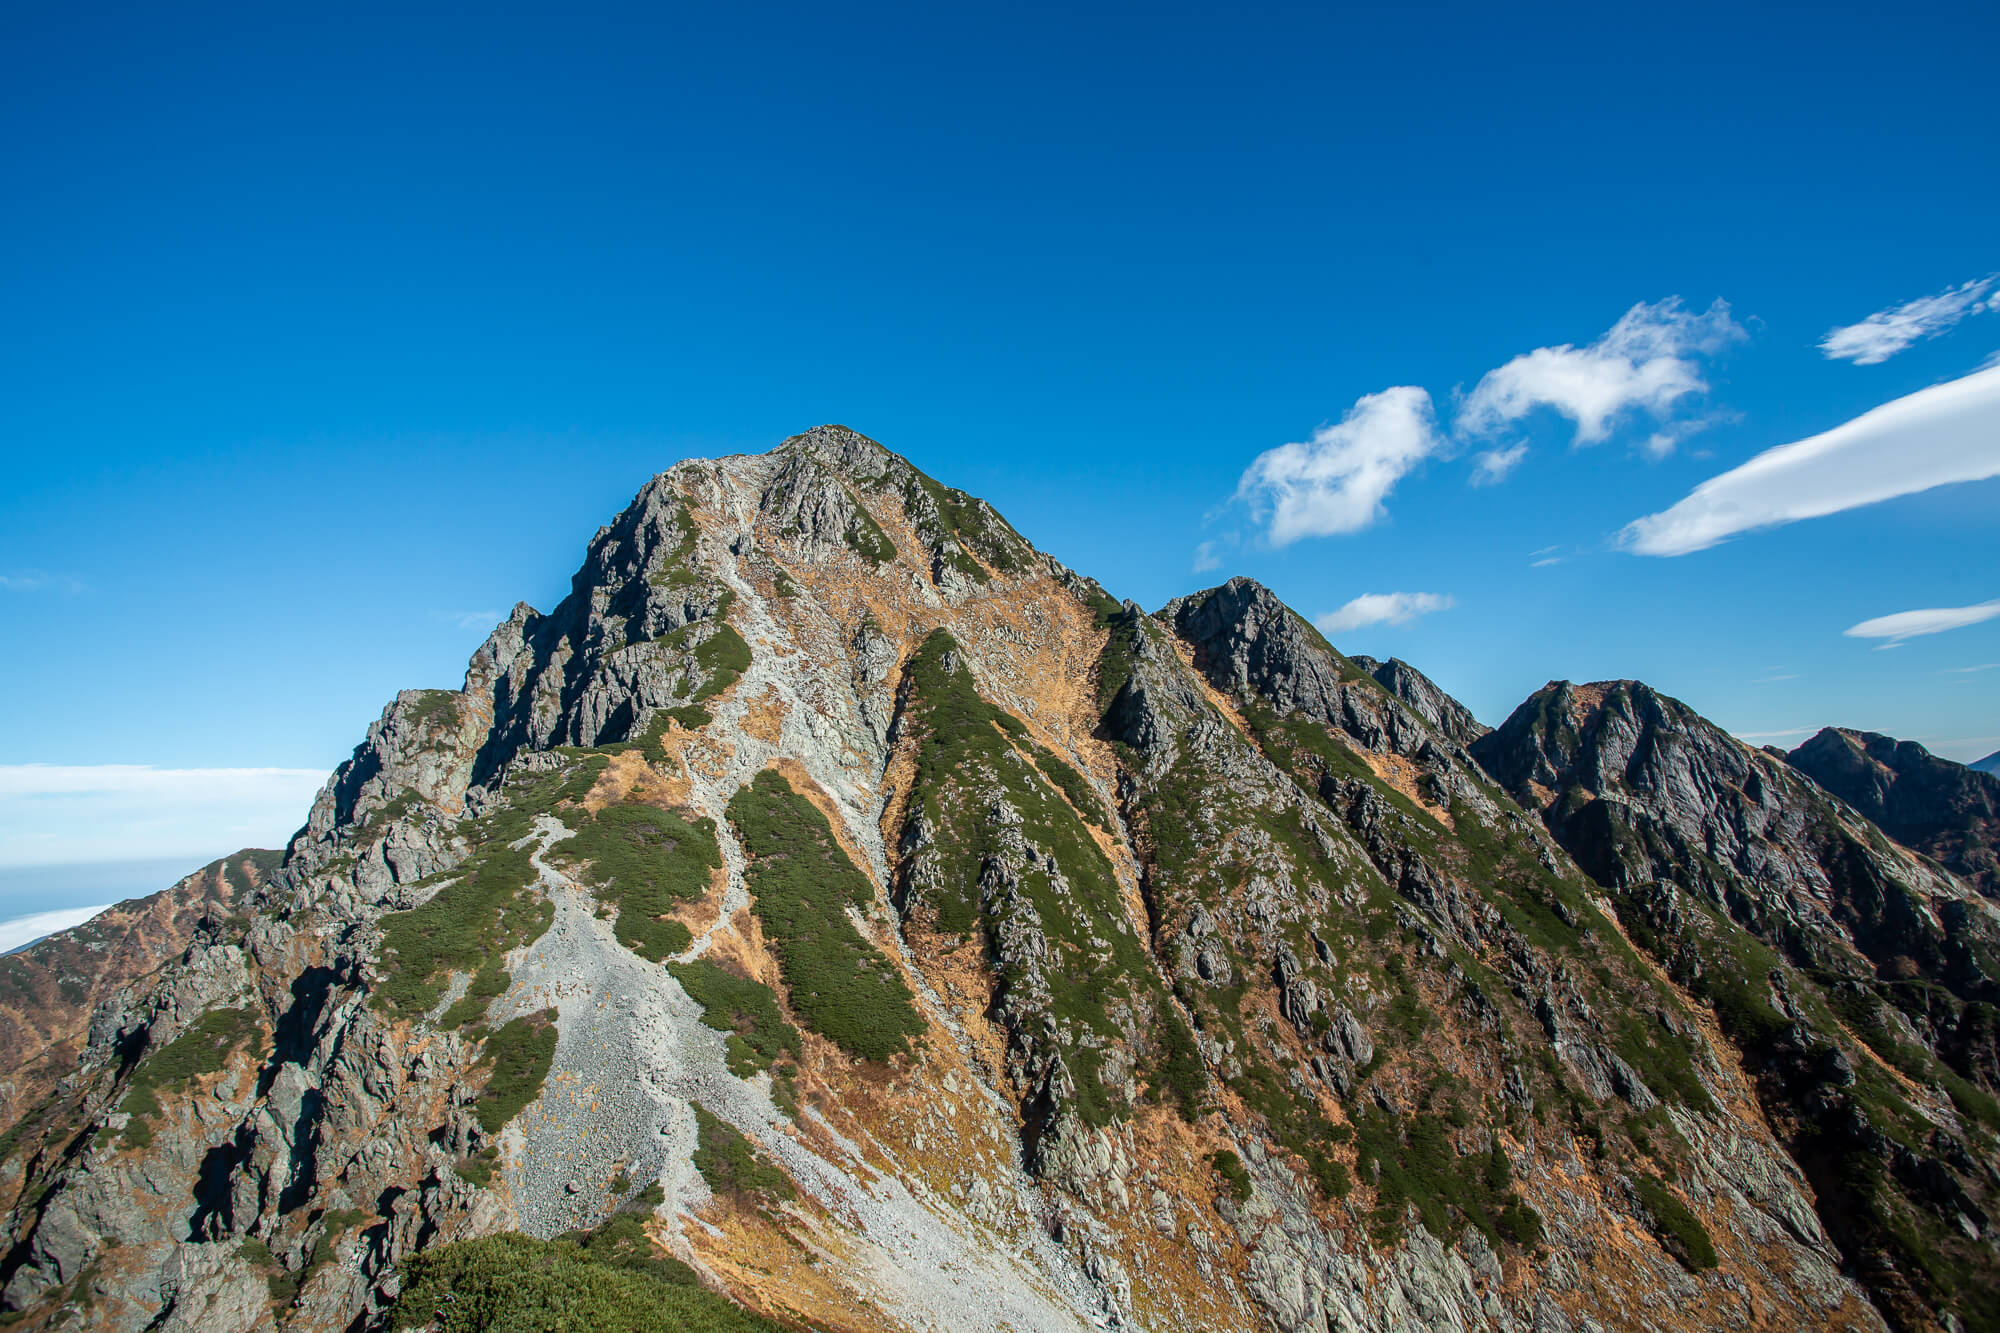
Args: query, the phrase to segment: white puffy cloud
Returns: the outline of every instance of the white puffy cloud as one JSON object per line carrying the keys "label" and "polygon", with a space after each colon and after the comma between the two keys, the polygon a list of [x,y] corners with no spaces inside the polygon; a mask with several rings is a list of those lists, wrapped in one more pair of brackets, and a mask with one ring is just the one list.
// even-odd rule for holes
{"label": "white puffy cloud", "polygon": [[1337,610],[1317,616],[1315,623],[1322,633],[1332,635],[1375,624],[1404,624],[1418,616],[1449,609],[1456,604],[1451,596],[1425,592],[1394,592],[1385,594],[1369,593],[1356,597]]}
{"label": "white puffy cloud", "polygon": [[1745,336],[1721,299],[1701,313],[1689,312],[1675,296],[1657,303],[1634,305],[1607,333],[1583,348],[1568,344],[1539,348],[1520,355],[1484,375],[1460,406],[1456,426],[1469,436],[1489,435],[1545,406],[1575,423],[1574,443],[1585,446],[1605,439],[1617,417],[1634,410],[1662,418],[1682,399],[1708,389],[1698,360]]}
{"label": "white puffy cloud", "polygon": [[178,857],[200,862],[245,846],[281,846],[303,823],[326,772],[314,768],[166,769],[143,765],[65,766],[30,764],[0,766],[0,867]]}
{"label": "white puffy cloud", "polygon": [[1222,561],[1216,550],[1216,543],[1212,541],[1202,541],[1196,548],[1192,568],[1195,573],[1207,572],[1221,567]]}
{"label": "white puffy cloud", "polygon": [[1945,333],[1971,314],[2000,307],[2000,297],[1990,302],[1987,297],[2000,275],[1991,275],[1874,313],[1858,323],[1830,330],[1818,347],[1827,358],[1847,360],[1859,365],[1880,364],[1918,341]]}
{"label": "white puffy cloud", "polygon": [[1908,639],[1965,627],[2000,617],[2000,599],[1963,607],[1917,609],[1878,617],[1861,622],[1843,632],[1849,637],[1884,640],[1882,647],[1894,647]]}
{"label": "white puffy cloud", "polygon": [[1248,504],[1255,520],[1268,523],[1267,536],[1272,545],[1284,546],[1302,537],[1349,533],[1368,527],[1384,516],[1383,501],[1397,482],[1423,460],[1444,450],[1429,392],[1416,386],[1398,386],[1359,399],[1338,423],[1320,427],[1308,441],[1287,444],[1261,453],[1241,477],[1235,498]]}
{"label": "white puffy cloud", "polygon": [[1826,515],[1946,485],[2000,476],[2000,366],[1897,398],[1824,433],[1772,449],[1705,482],[1671,508],[1629,523],[1618,539],[1626,549],[1643,555],[1676,556],[1708,548],[1738,533]]}

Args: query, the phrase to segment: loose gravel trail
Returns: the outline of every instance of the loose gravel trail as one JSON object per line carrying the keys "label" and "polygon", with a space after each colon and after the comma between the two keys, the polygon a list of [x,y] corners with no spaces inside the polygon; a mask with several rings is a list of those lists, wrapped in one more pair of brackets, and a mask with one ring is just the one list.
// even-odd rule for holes
{"label": "loose gravel trail", "polygon": [[558,1039],[554,1062],[541,1096],[509,1127],[506,1174],[521,1231],[544,1238],[596,1223],[618,1203],[610,1187],[622,1165],[639,1188],[670,1170],[692,1173],[693,1115],[658,1086],[663,1072],[670,1080],[686,1064],[692,1028],[708,1035],[717,1061],[722,1055],[721,1037],[699,1024],[700,1009],[662,968],[631,953],[615,940],[608,922],[596,916],[597,901],[542,858],[571,831],[551,816],[536,820],[537,849],[531,856],[541,891],[555,907],[553,923],[514,966],[511,988],[494,1011],[497,1020],[550,1007],[557,1009]]}
{"label": "loose gravel trail", "polygon": [[559,1032],[555,1060],[541,1096],[505,1131],[502,1167],[521,1231],[545,1238],[598,1223],[621,1202],[610,1187],[621,1166],[629,1172],[634,1192],[659,1179],[668,1198],[663,1213],[689,1213],[708,1201],[707,1187],[692,1167],[695,1101],[747,1135],[848,1232],[852,1248],[838,1277],[914,1329],[1074,1331],[1102,1326],[1099,1296],[1032,1221],[1034,1200],[1017,1191],[1021,1222],[1001,1237],[914,1195],[903,1183],[868,1166],[859,1147],[830,1132],[825,1136],[844,1148],[839,1160],[824,1159],[794,1137],[767,1094],[767,1079],[741,1080],[728,1072],[723,1037],[700,1022],[701,1010],[663,966],[643,960],[618,944],[592,896],[543,859],[550,847],[571,833],[558,819],[537,819],[532,863],[556,912],[551,927],[515,963],[511,988],[493,1007],[496,1021],[554,1006]]}

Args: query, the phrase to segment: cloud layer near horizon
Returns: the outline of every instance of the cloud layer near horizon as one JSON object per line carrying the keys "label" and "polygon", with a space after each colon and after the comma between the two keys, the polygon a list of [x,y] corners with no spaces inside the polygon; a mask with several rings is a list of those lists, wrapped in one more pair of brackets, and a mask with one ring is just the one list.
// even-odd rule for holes
{"label": "cloud layer near horizon", "polygon": [[0,867],[174,857],[205,859],[247,846],[279,847],[302,825],[326,773],[315,769],[248,768],[230,769],[164,769],[143,765],[66,766],[32,764],[0,766]]}
{"label": "cloud layer near horizon", "polygon": [[1827,515],[1942,486],[2000,476],[2000,366],[1900,397],[1819,435],[1768,450],[1736,468],[1707,480],[1670,509],[1632,521],[1620,534],[1619,544],[1636,554],[1672,557],[1706,549],[1737,534]]}
{"label": "cloud layer near horizon", "polygon": [[104,910],[109,903],[75,908],[67,908],[35,913],[0,921],[0,954],[9,953],[50,934],[82,924]]}

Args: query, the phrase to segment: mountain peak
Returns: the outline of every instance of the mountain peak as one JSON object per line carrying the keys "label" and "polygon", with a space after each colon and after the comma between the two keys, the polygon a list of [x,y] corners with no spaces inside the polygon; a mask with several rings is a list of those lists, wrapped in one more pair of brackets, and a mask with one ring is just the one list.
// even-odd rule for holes
{"label": "mountain peak", "polygon": [[472,657],[462,689],[401,691],[325,786],[282,865],[62,1013],[17,1101],[28,1112],[0,1140],[0,1304],[30,1333],[82,1311],[91,1329],[367,1333],[449,1323],[562,1271],[579,1291],[639,1293],[692,1325],[763,1327],[723,1297],[794,1328],[1300,1330],[1401,1326],[1415,1309],[1440,1326],[1557,1329],[1583,1311],[1624,1328],[1670,1306],[1687,1326],[1776,1326],[1927,1327],[1989,1298],[1995,1143],[1983,1117],[2000,1074],[1991,1021],[1993,916],[1960,879],[1892,843],[1836,795],[1638,682],[1549,683],[1492,733],[1409,663],[1346,657],[1264,585],[1241,577],[1146,614],[1039,552],[992,508],[855,431],[828,424],[759,454],[676,464],[591,537],[567,596],[546,614],[519,604]]}
{"label": "mountain peak", "polygon": [[1935,756],[1920,744],[1870,732],[1827,727],[1788,754],[1787,762],[1881,827],[1893,839],[1938,861],[1988,895],[2000,899],[2000,777]]}

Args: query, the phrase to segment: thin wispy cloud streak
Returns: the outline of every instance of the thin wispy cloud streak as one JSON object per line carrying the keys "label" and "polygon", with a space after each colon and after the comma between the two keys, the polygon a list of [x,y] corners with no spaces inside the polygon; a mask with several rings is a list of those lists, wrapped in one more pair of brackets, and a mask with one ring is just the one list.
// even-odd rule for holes
{"label": "thin wispy cloud streak", "polygon": [[1858,365],[1880,364],[1919,341],[1943,335],[1972,314],[2000,308],[2000,296],[1988,298],[2000,275],[1988,275],[1926,297],[1914,299],[1872,314],[1860,322],[1830,330],[1818,347],[1828,359],[1846,360]]}
{"label": "thin wispy cloud streak", "polygon": [[1843,632],[1848,637],[1885,640],[1881,647],[1895,647],[1909,639],[1967,627],[2000,617],[2000,599],[1963,607],[1915,609],[1874,618],[1858,623]]}
{"label": "thin wispy cloud streak", "polygon": [[2000,366],[1897,398],[1824,433],[1772,449],[1707,481],[1669,509],[1633,521],[1619,535],[1620,546],[1642,556],[1678,556],[1704,550],[1738,534],[1832,514],[1943,486],[2000,476]]}
{"label": "thin wispy cloud streak", "polygon": [[1315,625],[1324,634],[1331,635],[1377,624],[1405,624],[1419,616],[1449,609],[1456,605],[1452,596],[1425,592],[1394,592],[1383,594],[1364,594],[1351,600],[1336,611],[1323,614],[1315,619]]}
{"label": "thin wispy cloud streak", "polygon": [[82,580],[72,575],[51,574],[41,570],[17,570],[0,574],[0,591],[21,592],[55,591],[73,595],[84,591],[86,586]]}
{"label": "thin wispy cloud streak", "polygon": [[433,612],[434,617],[464,630],[475,631],[489,631],[506,618],[506,613],[496,610],[476,610],[472,611],[451,611]]}

